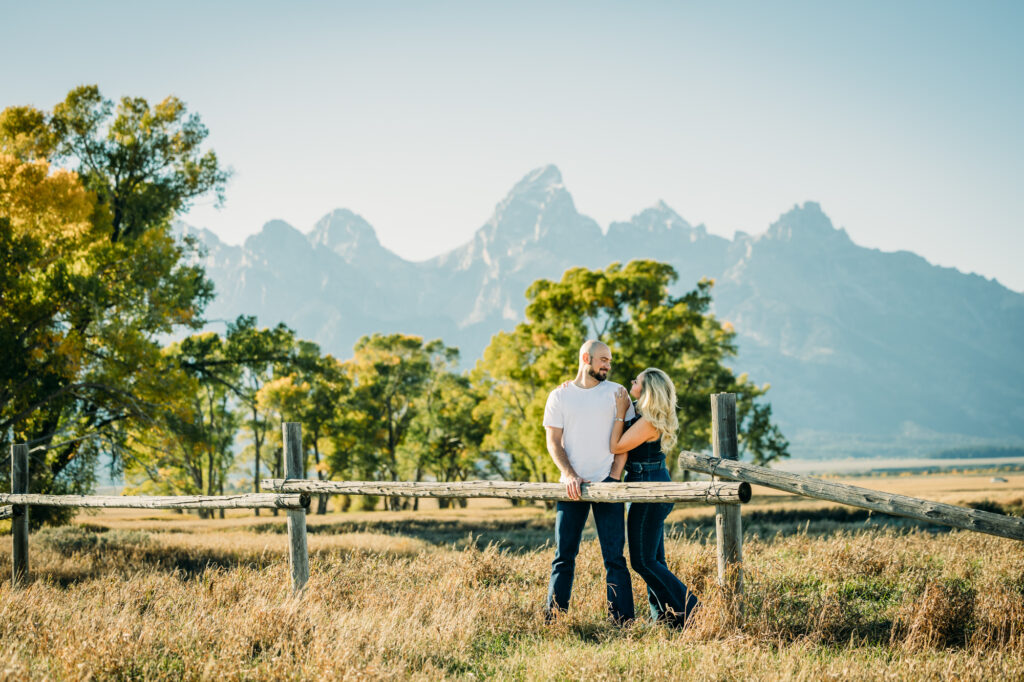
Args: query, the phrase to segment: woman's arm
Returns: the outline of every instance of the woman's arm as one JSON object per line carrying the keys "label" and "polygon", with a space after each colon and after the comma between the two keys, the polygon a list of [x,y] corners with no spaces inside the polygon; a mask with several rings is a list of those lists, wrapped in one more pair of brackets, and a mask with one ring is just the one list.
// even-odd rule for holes
{"label": "woman's arm", "polygon": [[[609,447],[611,452],[616,456],[613,466],[612,471],[616,471],[616,465],[620,465],[618,455],[625,455],[632,449],[643,443],[654,439],[657,435],[657,431],[646,419],[642,417],[623,433],[624,419],[627,410],[631,403],[625,389],[620,389],[616,394],[616,419],[613,425]],[[626,463],[623,456],[619,470]]]}
{"label": "woman's arm", "polygon": [[[616,422],[610,442],[610,449],[613,455],[626,454],[631,450],[646,442],[653,440],[657,437],[657,430],[644,417],[640,417],[625,433],[621,433],[621,427],[622,422]],[[616,428],[622,436],[616,438]]]}

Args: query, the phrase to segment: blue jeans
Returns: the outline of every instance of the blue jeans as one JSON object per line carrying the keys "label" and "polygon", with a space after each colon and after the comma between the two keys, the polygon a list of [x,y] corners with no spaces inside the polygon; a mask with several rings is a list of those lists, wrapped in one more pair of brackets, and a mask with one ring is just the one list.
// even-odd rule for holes
{"label": "blue jeans", "polygon": [[[663,620],[674,626],[682,626],[699,603],[697,599],[679,579],[667,568],[664,549],[664,522],[674,505],[670,503],[631,503],[628,510],[627,527],[631,567],[646,581],[651,615],[654,620]],[[625,470],[625,480],[631,482],[669,482],[671,478],[663,463],[627,463]]]}
{"label": "blue jeans", "polygon": [[[618,623],[634,619],[634,612],[631,579],[623,552],[625,542],[624,503],[594,503],[583,501],[561,501],[557,503],[555,530],[556,554],[552,566],[546,609],[547,614],[568,608],[574,578],[575,562],[579,549],[582,532],[592,508],[606,573],[607,597],[610,617]],[[604,482],[616,481],[609,477]]]}

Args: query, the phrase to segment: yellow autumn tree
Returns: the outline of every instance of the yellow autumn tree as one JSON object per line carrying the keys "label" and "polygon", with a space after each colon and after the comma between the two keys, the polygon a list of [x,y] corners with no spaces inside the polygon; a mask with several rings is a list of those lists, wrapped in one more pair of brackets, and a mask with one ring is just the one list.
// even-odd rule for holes
{"label": "yellow autumn tree", "polygon": [[[227,176],[212,153],[200,149],[207,131],[176,97],[151,106],[141,98],[123,98],[117,105],[103,98],[94,85],[76,88],[49,112],[23,105],[0,111],[0,446],[5,452],[11,442],[29,442],[32,492],[87,492],[93,484],[96,460],[102,450],[122,462],[128,422],[158,424],[177,378],[164,362],[157,339],[177,329],[200,326],[202,310],[213,294],[202,268],[192,263],[195,244],[175,238],[170,221],[196,197],[211,191],[221,196]],[[39,509],[32,522],[60,517],[54,509]]]}

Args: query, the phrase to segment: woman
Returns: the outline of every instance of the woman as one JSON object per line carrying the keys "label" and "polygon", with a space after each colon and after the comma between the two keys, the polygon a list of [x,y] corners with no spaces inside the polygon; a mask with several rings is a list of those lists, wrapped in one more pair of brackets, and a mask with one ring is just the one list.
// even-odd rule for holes
{"label": "woman", "polygon": [[[616,396],[616,416],[610,441],[611,452],[616,456],[611,475],[618,478],[624,468],[628,482],[647,481],[669,482],[671,478],[665,464],[665,455],[661,447],[669,449],[675,445],[678,420],[676,413],[676,391],[667,374],[660,369],[648,368],[634,379],[628,396],[623,389]],[[631,566],[646,581],[652,618],[665,621],[674,627],[683,627],[699,603],[697,599],[666,565],[664,549],[664,521],[673,508],[672,503],[630,503],[627,515],[627,533]],[[637,416],[624,432],[624,418],[630,403],[629,395],[635,398]]]}

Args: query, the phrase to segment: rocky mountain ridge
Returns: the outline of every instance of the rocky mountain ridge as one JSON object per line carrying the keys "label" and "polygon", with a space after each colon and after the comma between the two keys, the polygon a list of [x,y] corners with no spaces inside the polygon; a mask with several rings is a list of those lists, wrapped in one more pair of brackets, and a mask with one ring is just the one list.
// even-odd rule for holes
{"label": "rocky mountain ridge", "polygon": [[510,328],[523,317],[526,287],[538,278],[558,279],[569,266],[603,267],[613,262],[649,257],[670,262],[679,271],[678,293],[691,288],[702,276],[715,278],[715,313],[736,327],[741,352],[732,364],[759,382],[771,382],[770,398],[781,425],[791,436],[802,431],[882,435],[911,430],[1003,438],[1024,438],[1024,296],[982,277],[936,266],[909,252],[887,253],[858,246],[813,201],[791,208],[759,235],[739,233],[732,240],[708,233],[703,225],[693,226],[662,201],[603,232],[594,220],[578,212],[556,166],[546,166],[528,173],[497,206],[491,218],[462,246],[424,262],[405,261],[381,245],[372,226],[354,212],[341,208],[322,217],[307,235],[278,219],[269,222],[241,246],[224,245],[212,232],[180,225],[206,245],[205,266],[218,292],[206,315],[211,319],[232,319],[240,313],[256,314],[264,325],[283,321],[339,357],[349,356],[353,343],[364,333],[401,331],[443,340],[462,349],[463,364],[470,367],[496,331]]}

